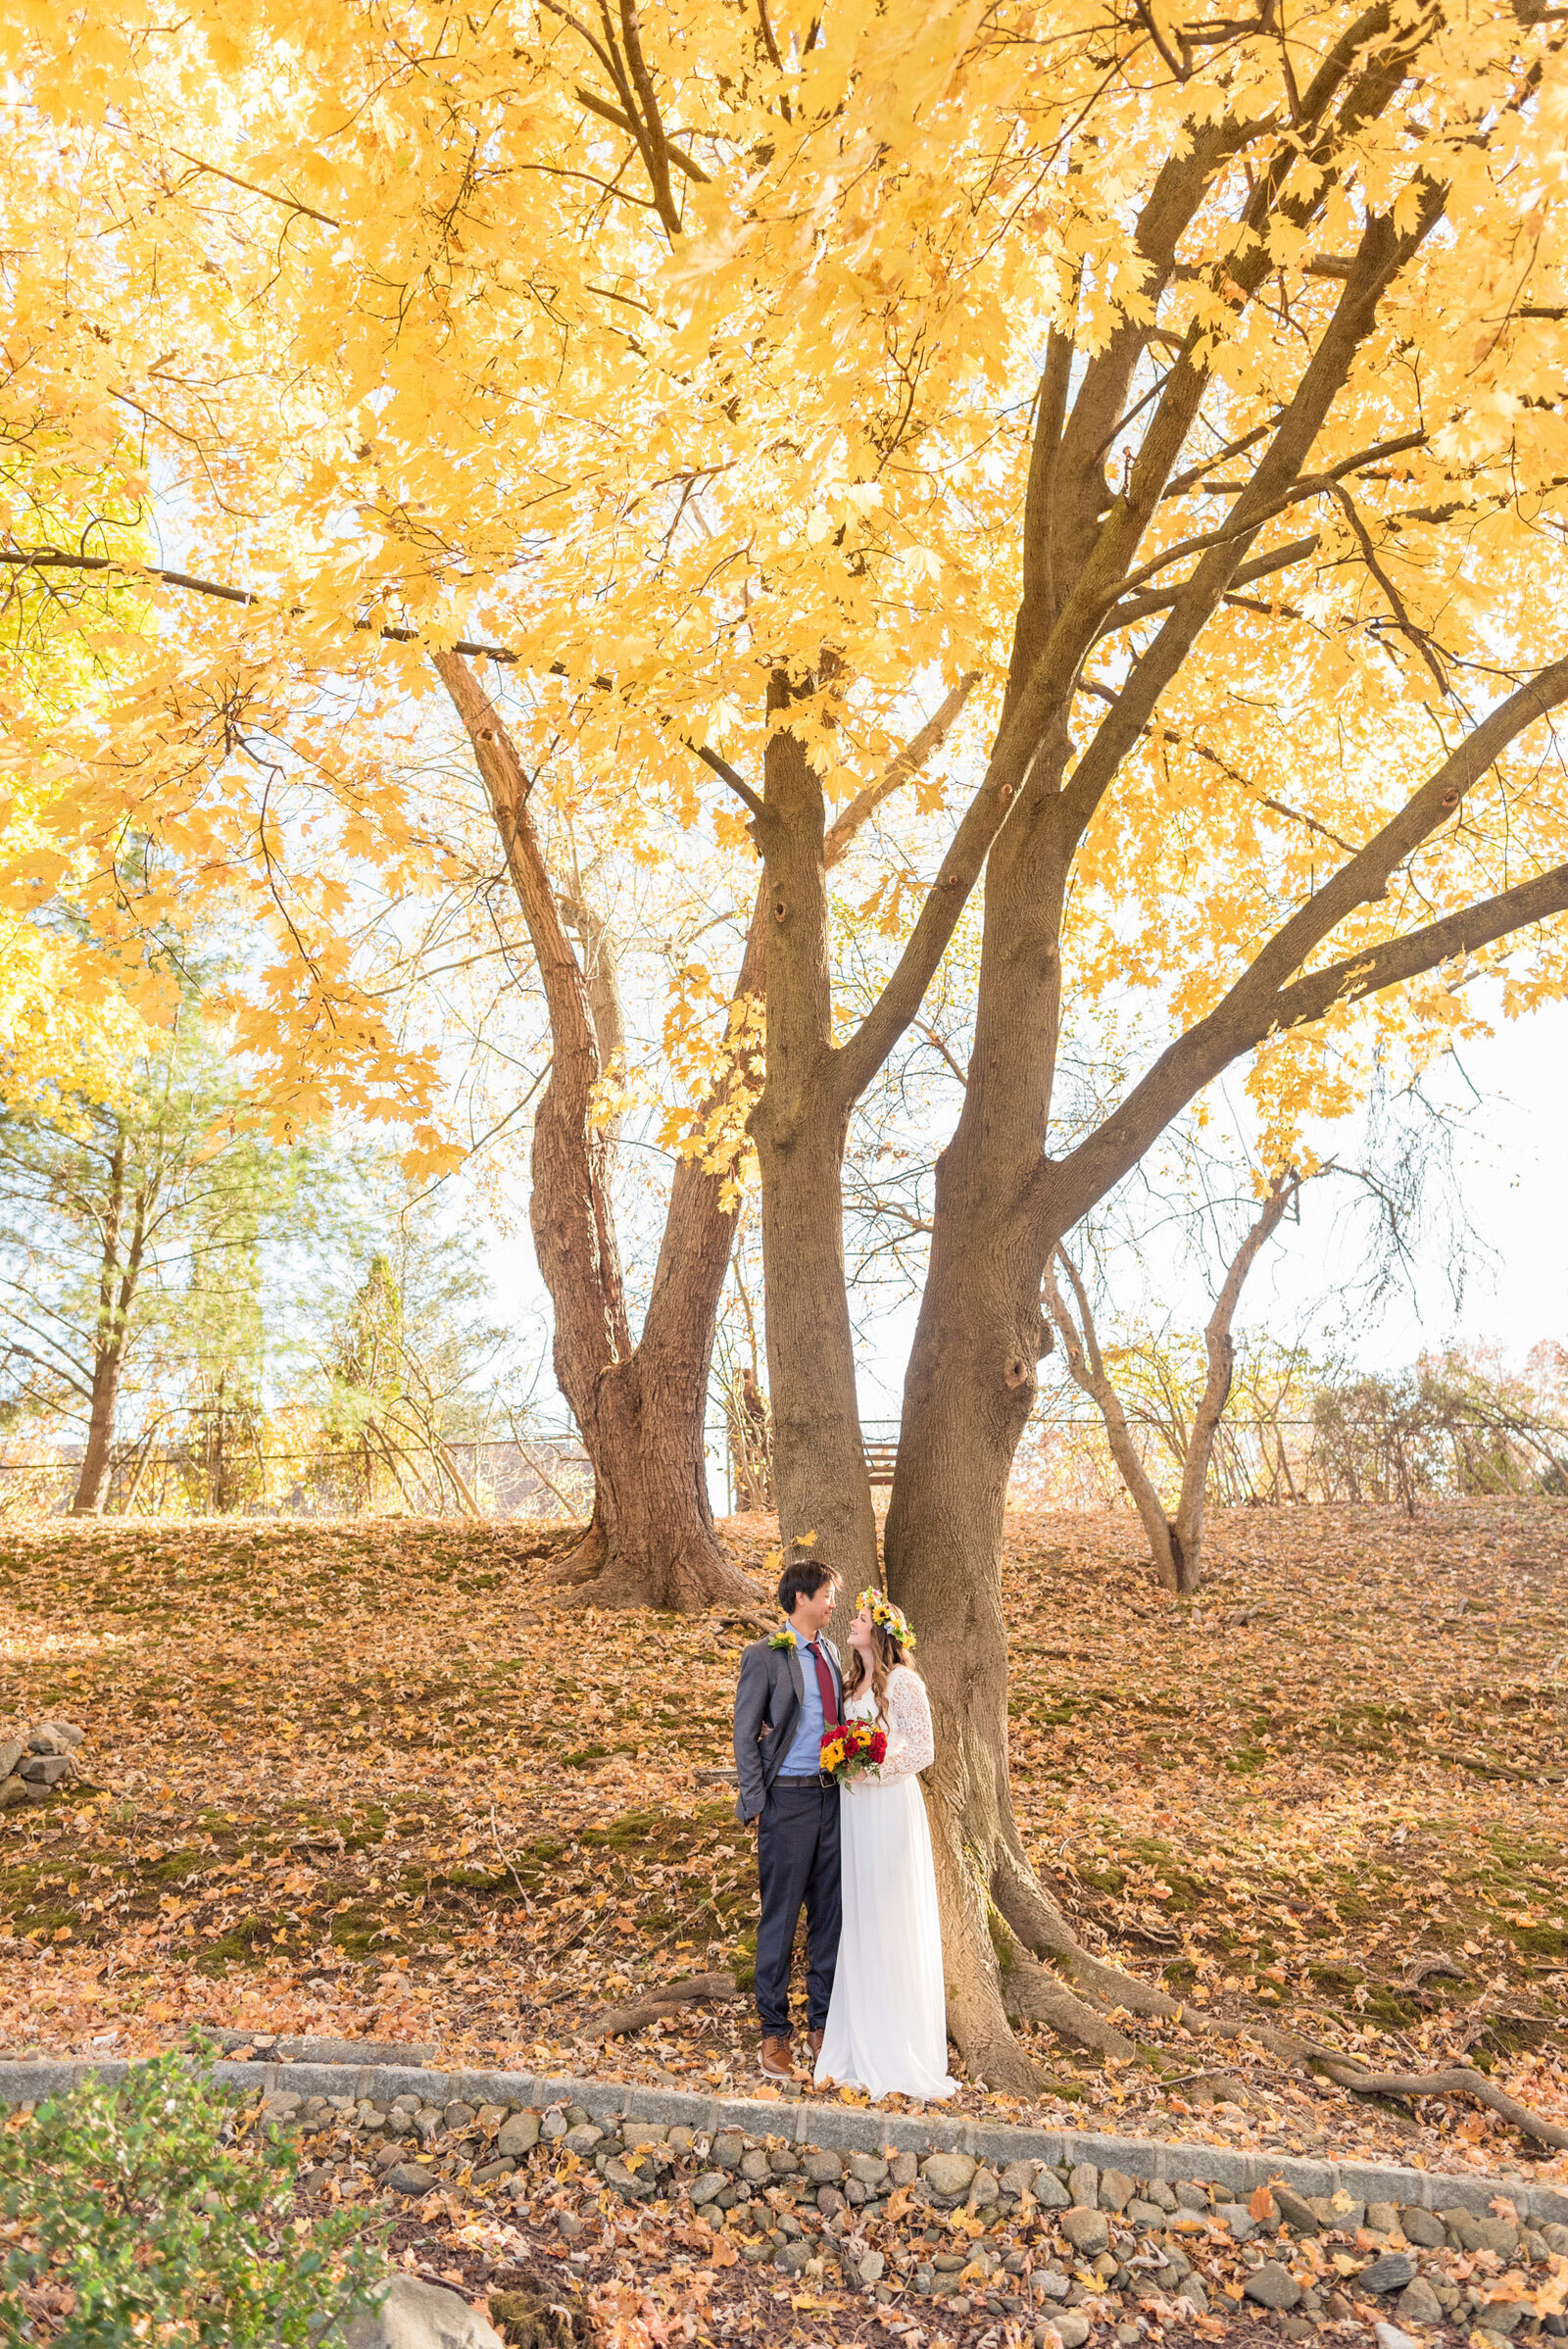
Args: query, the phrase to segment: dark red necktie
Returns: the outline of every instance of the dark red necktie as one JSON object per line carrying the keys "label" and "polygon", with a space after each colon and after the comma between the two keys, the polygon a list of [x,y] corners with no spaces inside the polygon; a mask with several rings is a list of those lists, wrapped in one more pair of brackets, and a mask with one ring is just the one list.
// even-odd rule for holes
{"label": "dark red necktie", "polygon": [[838,1696],[832,1673],[817,1642],[812,1640],[806,1644],[813,1660],[821,1697],[825,1729],[836,1727],[838,1720]]}

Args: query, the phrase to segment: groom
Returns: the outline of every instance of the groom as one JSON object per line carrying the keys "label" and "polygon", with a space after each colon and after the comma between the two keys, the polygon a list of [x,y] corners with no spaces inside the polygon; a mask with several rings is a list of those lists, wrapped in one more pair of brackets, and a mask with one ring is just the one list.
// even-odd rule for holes
{"label": "groom", "polygon": [[734,1743],[740,1792],[736,1816],[758,1827],[760,1912],[757,1941],[756,1991],[762,2035],[759,2064],[764,2078],[786,2082],[793,2076],[788,2009],[790,1967],[797,1923],[804,1902],[808,1917],[809,2039],[814,2060],[821,2050],[836,1966],[841,1917],[838,1787],[819,1771],[819,1750],[824,1726],[841,1718],[842,1678],[835,1650],[824,1635],[837,1597],[837,1577],[820,1559],[786,1566],[776,1595],[788,1627],[744,1649],[735,1703]]}

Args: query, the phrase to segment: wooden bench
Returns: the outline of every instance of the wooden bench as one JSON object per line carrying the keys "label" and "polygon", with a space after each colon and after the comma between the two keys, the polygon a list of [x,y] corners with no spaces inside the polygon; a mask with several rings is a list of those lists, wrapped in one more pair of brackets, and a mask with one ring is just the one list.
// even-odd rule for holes
{"label": "wooden bench", "polygon": [[899,1445],[897,1440],[867,1440],[862,1437],[862,1450],[869,1482],[873,1486],[889,1486],[893,1483]]}

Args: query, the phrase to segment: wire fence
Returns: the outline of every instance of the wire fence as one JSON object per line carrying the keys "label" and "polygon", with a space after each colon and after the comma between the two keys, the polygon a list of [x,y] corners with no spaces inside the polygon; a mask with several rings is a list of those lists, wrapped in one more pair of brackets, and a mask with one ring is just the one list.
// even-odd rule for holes
{"label": "wire fence", "polygon": [[[494,1519],[577,1520],[590,1514],[593,1489],[589,1458],[575,1431],[546,1430],[531,1438],[444,1439],[433,1444],[275,1445],[238,1436],[215,1461],[213,1444],[187,1435],[120,1445],[113,1457],[101,1513],[116,1517],[305,1517],[466,1515]],[[0,1518],[69,1513],[81,1476],[82,1446],[63,1445],[51,1453],[23,1456],[0,1446]]]}
{"label": "wire fence", "polygon": [[[351,1443],[275,1442],[261,1418],[214,1430],[210,1414],[192,1412],[183,1428],[156,1427],[116,1447],[102,1509],[112,1517],[317,1517],[462,1515],[494,1520],[581,1521],[593,1507],[589,1457],[574,1428],[543,1428],[522,1434]],[[1218,1504],[1395,1503],[1413,1509],[1422,1499],[1477,1493],[1568,1497],[1568,1426],[1530,1413],[1458,1415],[1405,1410],[1348,1412],[1336,1403],[1307,1414],[1242,1414],[1222,1420],[1209,1469],[1209,1497]],[[1013,1497],[1043,1506],[1092,1508],[1120,1505],[1126,1498],[1098,1412],[1048,1407],[1032,1416],[1014,1463]],[[70,1512],[81,1475],[80,1445],[31,1451],[0,1444],[0,1517],[43,1517]],[[711,1501],[719,1514],[770,1507],[770,1461],[759,1455],[755,1429],[737,1431],[733,1416],[710,1422],[704,1433]],[[1173,1496],[1189,1433],[1181,1422],[1151,1414],[1129,1428],[1149,1474]],[[862,1443],[874,1484],[890,1484],[901,1431],[894,1418],[862,1421]]]}

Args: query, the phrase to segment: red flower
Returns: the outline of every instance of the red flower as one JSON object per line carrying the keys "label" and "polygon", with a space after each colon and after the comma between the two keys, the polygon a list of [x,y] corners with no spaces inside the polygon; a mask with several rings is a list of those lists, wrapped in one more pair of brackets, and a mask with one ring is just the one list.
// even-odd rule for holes
{"label": "red flower", "polygon": [[847,1719],[824,1731],[821,1745],[823,1756],[833,1753],[833,1761],[824,1760],[824,1766],[839,1783],[844,1783],[863,1768],[878,1764],[885,1758],[887,1747],[886,1735],[880,1728],[862,1720]]}

